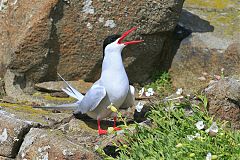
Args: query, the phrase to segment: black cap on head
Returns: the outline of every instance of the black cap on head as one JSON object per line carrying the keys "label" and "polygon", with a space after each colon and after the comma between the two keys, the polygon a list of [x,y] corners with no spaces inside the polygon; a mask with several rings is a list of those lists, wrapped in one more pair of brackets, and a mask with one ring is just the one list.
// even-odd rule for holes
{"label": "black cap on head", "polygon": [[110,36],[109,36],[104,40],[103,45],[103,59],[104,57],[104,53],[105,47],[109,44],[110,44],[115,41],[119,38],[121,37],[121,35],[117,35],[115,34]]}

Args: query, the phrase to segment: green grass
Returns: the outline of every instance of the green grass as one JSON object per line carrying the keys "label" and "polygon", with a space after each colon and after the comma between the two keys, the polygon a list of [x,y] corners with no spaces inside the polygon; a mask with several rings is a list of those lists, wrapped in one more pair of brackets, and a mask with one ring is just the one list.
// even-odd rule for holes
{"label": "green grass", "polygon": [[[209,136],[204,130],[198,130],[195,125],[195,123],[202,119],[209,128],[212,122],[212,118],[204,114],[200,110],[196,110],[196,112],[193,116],[189,117],[185,116],[182,106],[178,106],[179,108],[175,110],[170,111],[166,112],[163,105],[157,105],[149,116],[151,120],[152,119],[154,126],[153,128],[149,128],[137,127],[137,134],[127,136],[127,141],[128,147],[120,147],[121,153],[119,159],[204,159],[209,151],[221,159],[235,159],[239,158],[240,154],[240,133],[222,129],[217,133],[216,137]],[[198,132],[202,137],[192,140],[193,141],[188,140],[187,135],[194,135]],[[224,124],[219,122],[218,125],[220,127]]]}
{"label": "green grass", "polygon": [[[218,121],[208,114],[208,99],[203,94],[198,96],[199,101],[190,101],[187,97],[180,102],[161,102],[152,106],[152,110],[148,113],[148,117],[152,122],[152,127],[144,127],[136,124],[136,132],[132,133],[125,130],[126,132],[121,144],[116,144],[119,155],[116,159],[123,160],[198,160],[205,160],[208,153],[211,153],[212,159],[227,160],[237,160],[240,156],[240,131],[235,131],[228,128],[229,123],[225,121]],[[159,95],[160,99],[173,91],[173,88],[171,84],[169,73],[163,73],[163,74],[155,76],[155,81],[145,86],[146,89],[152,87]],[[206,131],[214,122],[216,122],[218,127],[218,132],[214,135],[210,134]],[[200,130],[196,127],[196,122],[203,121],[205,126],[204,129]],[[104,159],[109,160],[113,160],[114,158],[107,156],[100,148],[99,150]],[[188,136],[196,136],[196,134],[200,135],[190,140]],[[191,111],[191,114],[188,112]]]}
{"label": "green grass", "polygon": [[[221,159],[232,160],[239,159],[240,155],[240,131],[234,131],[227,128],[227,122],[217,120],[218,132],[215,136],[209,135],[210,134],[204,131],[211,126],[214,120],[208,113],[208,99],[203,95],[199,95],[200,103],[192,102],[186,98],[183,102],[174,102],[162,103],[153,105],[152,111],[148,114],[148,118],[152,121],[153,125],[149,127],[136,126],[136,134],[126,133],[124,140],[125,144],[118,145],[118,149],[121,153],[117,159],[122,160],[149,160],[159,160],[163,159],[170,160],[180,160],[193,159],[200,160],[205,159],[209,151],[212,155],[212,159]],[[145,86],[146,89],[152,87],[159,96],[161,98],[173,92],[173,88],[171,84],[170,75],[166,73],[155,75],[155,81]],[[195,124],[199,121],[203,121],[205,125],[205,129],[198,130]],[[188,136],[194,136],[199,133],[201,137],[197,137],[192,140],[189,140]],[[189,115],[186,114],[186,108],[191,108],[193,113]],[[174,105],[175,109],[168,109],[173,107]],[[105,159],[113,159],[108,157]]]}
{"label": "green grass", "polygon": [[[164,159],[169,160],[202,159],[206,159],[206,156],[209,152],[213,155],[214,159],[221,159],[232,160],[239,159],[240,155],[240,132],[226,129],[223,129],[226,123],[224,122],[217,122],[219,130],[216,136],[211,136],[203,130],[198,130],[195,125],[198,121],[202,120],[208,129],[213,122],[213,118],[208,115],[206,111],[206,99],[203,98],[203,103],[199,105],[193,105],[189,102],[175,104],[171,103],[167,104],[159,104],[155,105],[149,116],[153,123],[153,127],[136,127],[137,134],[127,134],[126,139],[126,144],[119,146],[120,156],[117,158],[121,160],[130,159],[138,160],[145,159],[155,159],[159,160]],[[194,112],[191,116],[187,116],[185,110],[187,106],[191,106]],[[196,133],[200,133],[200,137],[196,138],[191,141],[186,137],[189,135],[195,135]],[[166,107],[173,105],[176,107],[174,110],[166,111]]]}
{"label": "green grass", "polygon": [[170,77],[169,73],[163,72],[165,73],[158,73],[154,74],[154,76],[152,78],[153,80],[154,81],[149,84],[145,85],[145,88],[153,88],[156,93],[157,93],[159,97],[163,97],[168,95],[168,94],[172,93],[173,89],[172,85],[171,84]]}

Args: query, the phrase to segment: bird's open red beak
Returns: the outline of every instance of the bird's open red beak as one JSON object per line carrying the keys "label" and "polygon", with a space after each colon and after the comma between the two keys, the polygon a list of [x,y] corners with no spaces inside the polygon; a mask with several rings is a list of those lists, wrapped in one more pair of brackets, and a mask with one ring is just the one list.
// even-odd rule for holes
{"label": "bird's open red beak", "polygon": [[125,37],[129,34],[137,29],[137,27],[133,27],[133,28],[129,30],[122,34],[122,35],[118,41],[118,44],[122,44],[127,45],[131,44],[135,44],[145,41],[143,40],[137,40],[125,42],[122,42]]}

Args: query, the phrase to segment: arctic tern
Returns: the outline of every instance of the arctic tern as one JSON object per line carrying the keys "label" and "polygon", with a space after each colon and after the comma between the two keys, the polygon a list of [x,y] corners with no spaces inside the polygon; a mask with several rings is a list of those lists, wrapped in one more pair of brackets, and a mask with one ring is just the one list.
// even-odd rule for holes
{"label": "arctic tern", "polygon": [[[80,113],[82,114],[86,114],[90,117],[97,120],[98,124],[98,131],[99,135],[103,134],[107,134],[107,130],[101,129],[100,125],[100,121],[105,118],[110,116],[113,112],[107,106],[112,105],[118,109],[121,107],[127,108],[133,106],[135,101],[134,92],[134,87],[129,84],[129,80],[125,70],[121,55],[123,48],[128,45],[140,43],[144,40],[138,40],[123,42],[124,38],[132,32],[138,28],[134,27],[121,35],[113,35],[109,36],[104,40],[103,47],[103,58],[101,75],[100,79],[95,82],[85,95],[83,95],[75,89],[66,81],[58,74],[61,78],[67,85],[66,89],[61,89],[70,96],[78,100],[77,102],[70,104],[65,104],[57,106],[41,107],[38,108],[51,109],[61,109],[74,110],[74,114],[76,115]],[[114,116],[114,126],[113,126],[115,130],[120,130],[120,128],[116,127],[116,113]]]}

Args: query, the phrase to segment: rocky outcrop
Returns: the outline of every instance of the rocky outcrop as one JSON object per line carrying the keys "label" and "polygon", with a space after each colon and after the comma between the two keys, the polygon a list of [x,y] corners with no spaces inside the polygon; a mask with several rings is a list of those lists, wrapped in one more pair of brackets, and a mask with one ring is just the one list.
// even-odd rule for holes
{"label": "rocky outcrop", "polygon": [[[63,87],[64,89],[66,86],[65,82],[61,81],[49,81],[51,82],[47,82],[39,83],[35,84],[35,88],[40,91],[51,92],[61,92]],[[86,82],[85,82],[81,80],[77,81],[69,81],[67,82],[81,93],[86,93],[90,88],[93,84],[94,83]]]}
{"label": "rocky outcrop", "polygon": [[26,121],[16,118],[15,115],[11,114],[7,112],[3,111],[0,110],[0,152],[0,156],[9,157],[9,158],[13,158],[17,155],[21,144],[23,140],[25,135],[30,129],[33,124],[29,121]]}
{"label": "rocky outcrop", "polygon": [[4,80],[0,78],[0,99],[5,95],[4,82]]}
{"label": "rocky outcrop", "polygon": [[9,158],[0,156],[0,160],[15,160],[10,158]]}
{"label": "rocky outcrop", "polygon": [[[9,0],[7,4],[6,12],[2,12],[3,18],[1,21],[4,25],[7,34],[5,39],[7,40],[4,50],[0,50],[0,55],[4,57],[5,61],[3,65],[10,72],[15,75],[13,85],[19,85],[21,89],[28,88],[37,82],[56,80],[58,71],[67,80],[75,80],[79,78],[90,81],[94,81],[98,78],[101,67],[102,53],[102,43],[104,38],[108,35],[115,33],[121,33],[134,26],[139,26],[139,30],[131,38],[141,38],[146,41],[142,44],[126,48],[123,53],[127,70],[129,77],[132,82],[143,82],[147,80],[156,69],[162,68],[158,61],[163,61],[164,53],[163,48],[167,46],[167,41],[169,36],[176,26],[183,3],[183,0],[177,1],[172,0],[142,1],[109,1],[105,2],[86,0],[81,2],[74,0],[69,1],[53,0],[46,0],[40,1],[34,0],[30,2],[26,0],[19,0],[13,2]],[[6,91],[9,96],[18,97],[11,92]],[[6,81],[11,81],[9,75],[8,73],[5,77]]]}
{"label": "rocky outcrop", "polygon": [[[184,5],[184,7],[179,21],[179,25],[193,32],[191,35],[182,41],[176,54],[173,59],[172,65],[170,70],[174,86],[178,88],[183,88],[188,93],[197,91],[203,89],[208,85],[210,80],[212,80],[221,75],[235,77],[240,77],[239,62],[240,59],[239,36],[240,31],[238,26],[240,22],[239,13],[240,13],[239,4],[234,1],[220,1],[214,0],[198,1],[187,0]],[[220,70],[224,67],[224,71]]]}
{"label": "rocky outcrop", "polygon": [[65,138],[63,134],[54,130],[46,130],[34,128],[32,128],[26,136],[23,143],[22,144],[17,158],[15,158],[20,160],[25,159],[69,159],[73,160],[78,159],[83,159],[92,160],[99,159],[101,158],[97,157],[95,153],[88,150],[84,147],[76,143]]}
{"label": "rocky outcrop", "polygon": [[[116,137],[115,132],[102,136],[98,136],[98,129],[96,120],[94,120],[85,115],[79,115],[75,117],[73,116],[71,111],[61,111],[57,110],[49,111],[40,109],[32,108],[32,106],[40,104],[35,103],[25,104],[26,102],[15,104],[7,103],[7,98],[5,103],[0,101],[0,160],[3,156],[4,159],[11,158],[22,160],[23,159],[42,159],[46,158],[51,159],[101,159],[101,156],[96,153],[96,146],[100,147],[101,150],[108,152],[109,150],[104,148],[110,145],[113,146],[114,142],[112,137]],[[131,108],[119,110],[123,118],[130,124],[135,120],[141,122],[147,118],[138,119],[135,113],[135,105]],[[113,116],[101,121],[101,128],[106,129],[113,126]],[[68,98],[62,98],[50,97],[61,103],[67,103]],[[122,139],[124,130],[120,130],[118,134],[118,139]],[[142,115],[147,112],[143,109],[137,114]],[[145,101],[144,104],[148,104],[148,99],[141,99],[141,101]],[[129,125],[129,129],[134,130],[134,125]],[[118,125],[124,123],[120,121]],[[55,90],[54,88],[50,88]]]}
{"label": "rocky outcrop", "polygon": [[208,100],[208,109],[210,114],[215,116],[215,118],[217,118],[231,122],[231,127],[236,129],[240,129],[240,83],[238,80],[230,78],[224,78],[209,85],[204,91],[207,96]]}

